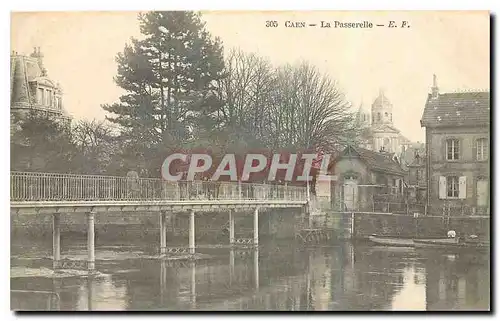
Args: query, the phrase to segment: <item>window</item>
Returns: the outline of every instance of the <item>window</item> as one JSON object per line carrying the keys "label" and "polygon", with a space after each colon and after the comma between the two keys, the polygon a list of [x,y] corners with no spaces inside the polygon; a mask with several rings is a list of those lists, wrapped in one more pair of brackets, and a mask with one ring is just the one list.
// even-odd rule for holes
{"label": "window", "polygon": [[44,98],[44,90],[40,88],[38,88],[37,91],[37,100],[39,104],[43,104]]}
{"label": "window", "polygon": [[482,139],[478,139],[476,142],[477,158],[478,161],[488,160],[488,143],[487,139],[483,138]]}
{"label": "window", "polygon": [[447,156],[447,160],[458,160],[459,158],[459,140],[457,139],[448,139],[446,142],[446,148]]}
{"label": "window", "polygon": [[388,113],[386,111],[385,113],[385,117],[387,118],[388,117]]}
{"label": "window", "polygon": [[52,106],[52,93],[51,91],[47,91],[46,94],[47,99],[46,104],[46,106],[50,106],[48,107]]}
{"label": "window", "polygon": [[446,178],[447,190],[447,197],[450,198],[458,198],[459,194],[459,178],[456,176],[450,176]]}
{"label": "window", "polygon": [[419,179],[420,174],[420,170],[417,169],[416,172],[416,181],[418,182],[420,178]]}
{"label": "window", "polygon": [[377,120],[380,121],[381,119],[381,114],[379,113],[377,113]]}
{"label": "window", "polygon": [[390,115],[390,119],[392,122],[392,112]]}
{"label": "window", "polygon": [[466,176],[451,176],[439,176],[439,199],[445,199],[449,198],[456,199],[466,199],[467,193],[467,181]]}

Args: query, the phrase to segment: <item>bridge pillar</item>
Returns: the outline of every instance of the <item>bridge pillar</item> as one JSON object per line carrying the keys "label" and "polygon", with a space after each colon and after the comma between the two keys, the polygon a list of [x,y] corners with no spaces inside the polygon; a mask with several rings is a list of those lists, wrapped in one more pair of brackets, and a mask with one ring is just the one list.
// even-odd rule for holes
{"label": "bridge pillar", "polygon": [[195,211],[193,210],[191,210],[190,215],[190,219],[189,238],[189,252],[192,256],[193,255],[195,254]]}
{"label": "bridge pillar", "polygon": [[95,225],[94,227],[95,221],[95,213],[92,209],[87,215],[87,252],[88,250],[87,268],[90,272],[91,271],[95,270]]}
{"label": "bridge pillar", "polygon": [[235,233],[234,227],[235,229],[234,215],[233,210],[229,210],[229,242],[231,246],[234,245],[235,240],[234,231]]}
{"label": "bridge pillar", "polygon": [[61,247],[60,246],[60,213],[54,213],[53,216],[53,268],[54,270],[58,268],[59,268],[60,260]]}
{"label": "bridge pillar", "polygon": [[162,255],[166,254],[167,240],[167,214],[164,210],[160,214],[160,254]]}
{"label": "bridge pillar", "polygon": [[258,247],[259,239],[259,222],[258,218],[259,214],[259,209],[257,206],[254,211],[254,228],[253,245],[256,247]]}

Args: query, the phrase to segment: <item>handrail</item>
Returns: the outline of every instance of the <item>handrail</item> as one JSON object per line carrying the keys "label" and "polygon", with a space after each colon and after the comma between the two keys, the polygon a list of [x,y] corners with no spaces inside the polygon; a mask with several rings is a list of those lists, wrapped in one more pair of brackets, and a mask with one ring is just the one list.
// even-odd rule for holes
{"label": "handrail", "polygon": [[306,201],[306,187],[252,183],[208,181],[185,181],[171,182],[158,178],[146,178],[91,175],[66,174],[62,173],[20,172],[11,172],[10,176],[11,184],[10,193],[11,201],[92,201],[101,200],[112,201],[165,200],[198,200],[202,199],[225,200],[283,200]]}

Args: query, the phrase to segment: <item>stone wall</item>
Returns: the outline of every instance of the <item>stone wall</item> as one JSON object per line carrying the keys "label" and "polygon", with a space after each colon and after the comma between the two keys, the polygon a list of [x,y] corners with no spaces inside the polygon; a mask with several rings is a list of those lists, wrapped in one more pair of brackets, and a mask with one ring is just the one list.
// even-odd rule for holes
{"label": "stone wall", "polygon": [[[382,234],[391,235],[395,234],[406,235],[431,236],[445,236],[447,232],[452,229],[456,231],[459,235],[467,235],[474,234],[489,238],[489,226],[490,222],[489,218],[473,217],[450,217],[448,220],[438,216],[420,216],[416,218],[412,216],[405,215],[385,214],[355,213],[354,218],[355,222],[354,229],[354,238],[361,239],[366,238],[372,234]],[[343,221],[347,227],[350,225],[350,217],[351,213],[346,213]]]}

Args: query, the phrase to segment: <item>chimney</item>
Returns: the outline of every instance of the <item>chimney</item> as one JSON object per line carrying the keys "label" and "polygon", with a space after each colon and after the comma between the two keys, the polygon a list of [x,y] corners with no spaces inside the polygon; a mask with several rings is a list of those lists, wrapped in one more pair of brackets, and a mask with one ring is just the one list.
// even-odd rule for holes
{"label": "chimney", "polygon": [[431,88],[431,98],[437,98],[439,93],[439,89],[437,85],[437,78],[435,74],[433,74],[433,86]]}

